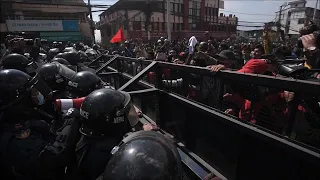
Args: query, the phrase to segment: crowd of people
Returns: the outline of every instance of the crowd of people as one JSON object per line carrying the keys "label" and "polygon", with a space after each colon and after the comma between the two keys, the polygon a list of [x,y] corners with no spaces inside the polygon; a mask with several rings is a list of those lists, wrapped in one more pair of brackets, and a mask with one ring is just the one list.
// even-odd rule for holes
{"label": "crowd of people", "polygon": [[[215,73],[225,70],[274,76],[278,75],[295,77],[301,69],[318,69],[320,65],[319,49],[317,45],[318,37],[312,33],[301,36],[303,47],[279,44],[273,44],[272,53],[266,53],[264,45],[259,42],[246,43],[229,40],[217,41],[206,34],[207,39],[200,41],[193,36],[188,40],[169,41],[163,37],[153,43],[143,43],[137,40],[127,41],[121,44],[114,44],[104,50],[95,44],[89,46],[82,43],[60,42],[49,43],[37,38],[35,40],[25,39],[21,33],[17,36],[8,35],[2,52],[0,78],[0,178],[5,180],[10,179],[82,179],[87,180],[104,179],[108,180],[117,179],[170,179],[175,180],[181,178],[181,162],[178,151],[169,137],[157,132],[158,126],[150,124],[141,124],[138,117],[142,114],[133,107],[130,95],[126,92],[116,90],[107,82],[102,81],[94,69],[86,66],[101,54],[117,55],[141,59],[152,60],[185,65],[205,67]],[[250,97],[243,97],[240,91],[233,89],[233,93],[226,93],[224,100],[239,104],[241,110],[237,115],[232,108],[225,109],[225,113],[231,114],[244,121],[255,123],[256,115],[252,110]],[[320,130],[320,125],[316,123],[320,114],[318,100],[313,97],[306,104],[311,106],[301,106],[303,113],[315,115],[310,125],[314,129]],[[294,99],[294,92],[283,91],[272,95],[273,99],[281,99],[288,103]],[[292,67],[279,64],[280,60],[287,59],[296,60],[305,57],[301,63]],[[304,79],[318,82],[320,77],[316,71],[306,71]],[[181,76],[163,72],[163,79],[178,82]],[[314,142],[319,143],[320,134],[313,134],[312,145],[318,147]],[[197,93],[190,93],[188,98],[199,100]],[[73,100],[81,98],[81,105],[77,108]],[[211,174],[207,179],[219,179]],[[59,104],[62,100],[66,100],[67,104]],[[269,95],[268,100],[272,99]]]}
{"label": "crowd of people", "polygon": [[[240,73],[260,74],[274,77],[291,78],[300,79],[315,82],[319,82],[320,54],[317,44],[319,40],[318,32],[301,35],[300,41],[294,41],[269,44],[270,46],[266,47],[265,41],[259,42],[246,42],[246,43],[228,39],[220,41],[213,39],[206,34],[207,39],[200,41],[194,36],[187,40],[175,41],[171,42],[162,37],[154,43],[142,44],[138,40],[126,41],[122,44],[116,45],[108,50],[114,54],[118,54],[122,56],[159,61],[177,64],[202,67],[209,69],[214,73],[224,70],[233,71]],[[286,134],[288,123],[290,120],[291,107],[296,96],[294,92],[288,91],[284,86],[282,90],[275,90],[271,88],[258,89],[250,85],[250,92],[245,92],[239,83],[236,85],[229,85],[225,88],[225,94],[223,98],[225,104],[230,105],[222,110],[226,113],[235,116],[243,121],[259,125],[263,123],[258,121],[261,117],[263,107],[268,107],[269,111],[268,119],[264,119],[269,124],[262,126],[283,135],[290,136]],[[295,139],[319,148],[320,126],[319,122],[320,115],[319,100],[316,92],[312,95],[303,95],[304,100],[299,99],[298,112],[294,118],[296,119],[294,127]],[[208,102],[209,96],[218,95],[214,93],[205,91],[213,91],[213,81],[207,79],[203,80],[199,75],[191,73],[188,79],[192,79],[187,97],[202,103],[210,105]],[[165,86],[174,89],[181,87],[184,81],[181,72],[168,68],[163,69],[162,81]],[[148,80],[152,82],[153,77],[155,73],[151,72]],[[277,122],[274,124],[270,123],[273,121]],[[133,68],[129,65],[129,70]]]}

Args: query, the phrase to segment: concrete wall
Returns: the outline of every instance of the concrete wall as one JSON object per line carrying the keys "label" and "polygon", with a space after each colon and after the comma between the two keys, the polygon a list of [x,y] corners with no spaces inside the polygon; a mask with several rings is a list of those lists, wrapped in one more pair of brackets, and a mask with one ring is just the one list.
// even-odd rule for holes
{"label": "concrete wall", "polygon": [[7,27],[6,23],[0,23],[0,32],[7,32]]}
{"label": "concrete wall", "polygon": [[305,18],[305,12],[293,12],[292,11],[291,18],[287,20],[290,20],[290,26],[288,34],[298,34],[300,33],[295,31],[299,31],[303,26],[304,28],[304,23],[299,23],[299,19],[301,19]]}
{"label": "concrete wall", "polygon": [[92,37],[92,36],[89,23],[80,23],[79,26],[80,31],[82,35],[88,37]]}

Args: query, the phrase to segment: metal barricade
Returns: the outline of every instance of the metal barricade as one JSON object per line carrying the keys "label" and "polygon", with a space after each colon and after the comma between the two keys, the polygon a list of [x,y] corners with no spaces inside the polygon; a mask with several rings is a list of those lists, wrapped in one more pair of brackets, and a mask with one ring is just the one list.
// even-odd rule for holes
{"label": "metal barricade", "polygon": [[[229,71],[222,71],[214,74],[205,68],[180,65],[162,62],[138,60],[119,56],[113,59],[108,66],[101,68],[112,73],[118,78],[117,89],[131,92],[135,91],[132,96],[134,100],[134,104],[163,129],[173,135],[199,156],[229,179],[272,179],[280,177],[284,179],[320,179],[319,169],[320,165],[319,143],[315,135],[318,129],[317,119],[318,115],[313,109],[309,111],[307,106],[311,98],[319,96],[320,90],[320,83],[293,79],[251,74],[246,74]],[[288,102],[282,97],[285,91],[294,92],[295,96],[294,100]],[[224,113],[229,109],[233,109],[233,114]],[[310,139],[310,133],[315,136]]]}

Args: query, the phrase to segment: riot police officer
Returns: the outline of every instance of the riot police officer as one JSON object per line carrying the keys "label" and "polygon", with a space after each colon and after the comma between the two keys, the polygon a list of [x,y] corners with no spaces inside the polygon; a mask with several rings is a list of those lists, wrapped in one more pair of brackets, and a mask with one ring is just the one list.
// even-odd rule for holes
{"label": "riot police officer", "polygon": [[[64,54],[63,58],[67,60],[73,67],[73,70],[78,71],[89,71],[93,73],[95,73],[95,70],[91,68],[86,67],[81,61],[83,60],[80,57],[82,53],[80,53],[76,51],[72,51],[68,52],[64,53]],[[82,57],[83,59],[83,54]]]}
{"label": "riot police officer", "polygon": [[38,65],[34,62],[31,60],[20,54],[14,53],[15,54],[10,54],[6,56],[2,59],[1,64],[3,69],[16,69],[25,72],[29,74],[34,75],[38,67]]}
{"label": "riot police officer", "polygon": [[132,105],[130,95],[127,93],[105,88],[94,91],[86,97],[80,109],[81,120],[83,124],[79,131],[83,135],[77,145],[76,150],[78,162],[77,169],[73,174],[79,179],[90,180],[95,180],[100,175],[101,175],[108,162],[112,148],[120,142],[125,134],[138,125],[139,119],[134,107]]}
{"label": "riot police officer", "polygon": [[125,138],[121,143],[112,150],[112,157],[106,167],[101,179],[108,180],[137,180],[141,179],[156,180],[181,180],[181,162],[179,154],[175,145],[166,137],[162,134],[157,132],[151,131],[138,131]]}
{"label": "riot police officer", "polygon": [[[59,91],[54,94],[60,93],[58,94],[65,92],[66,90],[66,86],[68,82],[68,81],[77,73],[62,64],[58,63],[60,62],[53,61],[53,62],[45,64],[43,66],[38,69],[38,73],[40,76],[52,90],[57,91]],[[65,97],[59,97],[62,98],[67,98]]]}
{"label": "riot police officer", "polygon": [[51,129],[49,124],[35,117],[37,112],[30,108],[34,104],[38,105],[43,103],[45,98],[49,96],[50,89],[46,89],[47,86],[39,79],[38,75],[32,77],[21,71],[13,69],[9,69],[0,71],[0,109],[1,113],[0,148],[0,179],[62,179],[65,167],[69,162],[76,143],[78,140],[78,130],[80,126],[80,122],[70,116],[73,112],[69,113],[65,118],[66,120],[61,128],[56,133],[57,137],[54,141],[54,134]]}
{"label": "riot police officer", "polygon": [[54,90],[65,90],[65,86],[69,80],[77,73],[62,64],[58,63],[60,62],[52,61],[54,62],[44,64],[43,66],[38,69],[38,73],[43,80]]}
{"label": "riot police officer", "polygon": [[73,95],[73,98],[79,97],[83,97],[88,95],[89,94],[93,91],[97,89],[103,88],[103,83],[101,79],[95,74],[91,72],[87,71],[81,71],[74,75],[70,81],[68,83],[68,88],[69,92]]}

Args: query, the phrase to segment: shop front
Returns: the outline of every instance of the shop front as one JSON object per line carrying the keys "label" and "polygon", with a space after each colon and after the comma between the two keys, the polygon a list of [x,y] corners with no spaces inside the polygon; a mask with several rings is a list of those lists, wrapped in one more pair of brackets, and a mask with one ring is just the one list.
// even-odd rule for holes
{"label": "shop front", "polygon": [[79,25],[78,20],[7,20],[6,22],[9,33],[13,33],[24,32],[29,35],[34,35],[31,37],[27,37],[30,38],[36,38],[47,39],[48,42],[59,41],[71,41],[75,42],[83,40],[83,37],[79,30]]}

